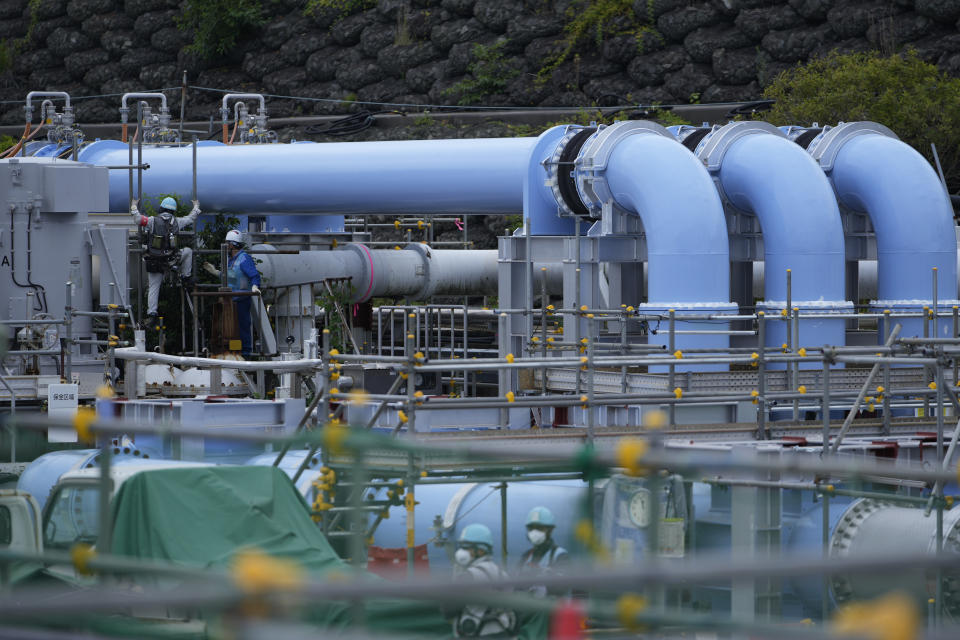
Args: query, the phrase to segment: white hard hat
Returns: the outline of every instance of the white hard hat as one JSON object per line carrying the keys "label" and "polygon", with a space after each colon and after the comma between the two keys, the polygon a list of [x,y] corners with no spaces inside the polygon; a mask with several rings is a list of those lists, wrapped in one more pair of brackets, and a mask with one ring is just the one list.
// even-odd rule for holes
{"label": "white hard hat", "polygon": [[235,230],[231,230],[227,232],[225,239],[226,242],[235,244],[239,245],[243,244],[241,235],[239,231]]}

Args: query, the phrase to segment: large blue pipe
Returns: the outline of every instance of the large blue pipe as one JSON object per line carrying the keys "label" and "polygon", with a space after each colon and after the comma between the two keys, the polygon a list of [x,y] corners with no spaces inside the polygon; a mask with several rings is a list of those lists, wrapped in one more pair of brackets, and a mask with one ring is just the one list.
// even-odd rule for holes
{"label": "large blue pipe", "polygon": [[[651,132],[627,137],[619,141],[612,151],[604,174],[612,197],[620,207],[641,217],[646,237],[648,265],[648,302],[640,307],[642,313],[665,315],[672,309],[679,315],[723,313],[736,313],[736,305],[729,303],[729,243],[722,205],[708,173],[698,159],[673,138]],[[729,347],[729,338],[721,334],[704,333],[677,335],[674,345],[681,350],[694,348],[723,349]],[[708,322],[682,321],[677,324],[677,330],[723,330],[728,325]],[[649,337],[650,344],[667,344],[669,337],[666,323],[661,322],[661,330]],[[706,367],[701,365],[697,370],[726,370],[726,366]]]}
{"label": "large blue pipe", "polygon": [[[595,217],[626,214],[640,217],[646,237],[648,268],[648,302],[639,307],[641,314],[664,315],[672,308],[680,315],[736,312],[736,305],[729,303],[729,244],[722,205],[710,177],[702,164],[661,126],[650,122],[625,121],[600,128],[583,142],[572,163],[563,159],[572,155],[565,145],[575,145],[584,128],[555,128],[543,133],[532,155],[524,192],[524,212],[531,235],[572,234],[570,196],[557,186],[572,174],[580,202]],[[725,348],[730,344],[727,335],[713,333],[677,335],[676,348]],[[676,329],[724,329],[726,325],[693,321],[678,324]],[[650,343],[665,344],[668,339],[665,322],[661,331],[650,334]],[[566,211],[566,217],[559,217],[558,211]]]}
{"label": "large blue pipe", "polygon": [[[469,214],[507,214],[521,211],[523,177],[535,138],[495,138],[460,140],[432,140],[310,144],[242,145],[202,144],[197,149],[197,184],[199,197],[204,211],[361,214],[382,213],[413,214],[436,213]],[[172,192],[184,197],[192,192],[192,147],[144,147],[142,155],[151,168],[143,172],[143,192],[146,198]],[[77,159],[106,167],[128,165],[128,146],[116,141],[99,141],[85,147]],[[115,169],[110,174],[110,210],[125,211],[129,205],[128,170]]]}
{"label": "large blue pipe", "polygon": [[[755,131],[733,139],[722,153],[717,172],[721,189],[732,205],[758,217],[762,230],[765,254],[765,301],[760,306],[769,313],[783,311],[787,300],[787,270],[792,271],[791,303],[802,312],[822,314],[850,310],[851,306],[845,299],[845,258],[844,235],[838,206],[831,187],[812,157],[774,128],[769,126],[769,131]],[[844,320],[811,319],[801,321],[799,331],[800,345],[845,345]],[[766,346],[777,347],[787,342],[787,322],[769,322],[767,328]],[[736,126],[753,123],[732,123]]]}
{"label": "large blue pipe", "polygon": [[[937,268],[937,295],[939,303],[948,309],[957,302],[957,245],[951,204],[941,183],[929,162],[910,146],[888,135],[864,131],[840,141],[835,155],[824,156],[825,166],[841,203],[854,210],[868,214],[876,235],[878,262],[878,300],[874,302],[877,308],[916,312],[932,303],[932,269]],[[897,319],[903,326],[902,337],[922,335],[922,319]],[[950,337],[952,329],[949,322],[940,322],[940,337]]]}
{"label": "large blue pipe", "polygon": [[697,158],[673,138],[650,133],[626,137],[613,148],[605,174],[613,198],[621,207],[640,216],[646,235],[648,262],[648,302],[652,304],[727,302],[729,298],[729,245],[723,209],[709,175]]}

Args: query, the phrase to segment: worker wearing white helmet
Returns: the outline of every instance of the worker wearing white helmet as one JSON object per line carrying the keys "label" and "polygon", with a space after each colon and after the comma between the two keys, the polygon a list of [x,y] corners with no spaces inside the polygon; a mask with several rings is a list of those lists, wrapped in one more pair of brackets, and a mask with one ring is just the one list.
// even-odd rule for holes
{"label": "worker wearing white helmet", "polygon": [[[519,567],[519,573],[526,575],[548,575],[562,573],[563,567],[569,560],[569,555],[567,551],[553,540],[552,535],[556,525],[556,519],[550,510],[543,506],[536,506],[529,512],[526,522],[527,536],[532,546],[522,555]],[[531,588],[533,594],[541,597],[547,595],[547,587],[538,585]]]}
{"label": "worker wearing white helmet", "polygon": [[[241,234],[238,230],[229,230],[225,237],[229,253],[227,269],[227,283],[232,291],[251,291],[256,294],[260,294],[261,277],[257,269],[253,258],[243,250],[243,242]],[[249,356],[252,351],[251,302],[250,296],[237,296],[232,299],[236,306],[239,332],[241,341],[242,355]],[[204,262],[203,269],[215,276],[219,276],[221,271],[208,262]]]}
{"label": "worker wearing white helmet", "polygon": [[188,247],[177,247],[177,234],[194,223],[200,212],[198,201],[192,200],[193,207],[189,214],[182,218],[175,217],[178,205],[174,198],[167,196],[160,203],[159,215],[147,217],[140,214],[137,199],[131,202],[130,212],[136,226],[144,228],[147,240],[144,257],[148,280],[147,313],[143,325],[147,327],[157,327],[160,288],[165,273],[172,272],[179,274],[180,283],[187,289],[193,288],[194,282],[192,275],[192,249]]}

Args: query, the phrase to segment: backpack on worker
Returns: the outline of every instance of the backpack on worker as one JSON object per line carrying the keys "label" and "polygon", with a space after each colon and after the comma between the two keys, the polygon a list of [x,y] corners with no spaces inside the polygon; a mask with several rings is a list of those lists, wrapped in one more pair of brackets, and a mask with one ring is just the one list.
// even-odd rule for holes
{"label": "backpack on worker", "polygon": [[[454,621],[454,636],[458,638],[487,637],[511,638],[516,634],[518,627],[518,620],[515,612],[506,608],[483,605],[472,605],[468,604],[460,611]],[[468,568],[468,572],[474,580],[487,581],[494,581],[508,577],[506,572],[491,561],[474,563]]]}
{"label": "backpack on worker", "polygon": [[177,226],[174,215],[168,212],[164,212],[153,218],[152,231],[148,238],[147,250],[145,256],[146,268],[148,272],[159,273],[169,270],[178,252],[176,236]]}

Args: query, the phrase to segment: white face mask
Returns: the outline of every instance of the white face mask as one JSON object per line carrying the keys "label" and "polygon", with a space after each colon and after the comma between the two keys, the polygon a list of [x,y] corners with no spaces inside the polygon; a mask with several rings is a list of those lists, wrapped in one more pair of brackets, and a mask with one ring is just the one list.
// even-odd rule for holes
{"label": "white face mask", "polygon": [[471,562],[473,558],[471,552],[466,549],[458,549],[455,553],[454,558],[456,562],[462,566],[466,566]]}
{"label": "white face mask", "polygon": [[527,534],[528,540],[535,546],[539,546],[546,540],[547,536],[546,532],[541,530],[535,529],[528,529]]}

